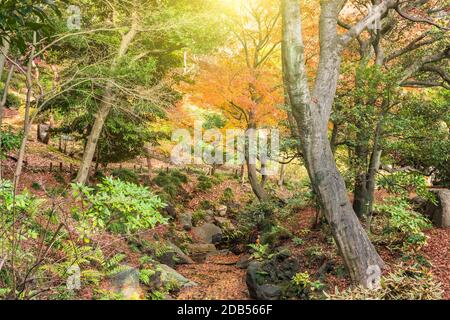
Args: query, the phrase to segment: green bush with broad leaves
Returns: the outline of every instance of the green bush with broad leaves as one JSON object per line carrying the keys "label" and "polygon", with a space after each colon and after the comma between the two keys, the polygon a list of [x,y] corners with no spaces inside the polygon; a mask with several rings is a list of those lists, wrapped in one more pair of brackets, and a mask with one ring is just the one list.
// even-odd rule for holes
{"label": "green bush with broad leaves", "polygon": [[315,281],[311,280],[309,273],[306,271],[307,272],[297,273],[292,277],[291,281],[291,285],[298,290],[298,294],[302,292],[306,289],[312,291],[316,291],[321,290],[324,288],[324,284],[323,284],[319,281]]}
{"label": "green bush with broad leaves", "polygon": [[398,195],[406,197],[409,193],[414,192],[419,196],[424,198],[430,201],[435,203],[436,201],[434,194],[429,191],[424,176],[418,173],[412,172],[398,172],[391,174],[382,176],[378,179],[377,183],[383,188],[389,192]]}
{"label": "green bush with broad leaves", "polygon": [[0,180],[0,211],[5,212],[4,218],[7,220],[2,222],[6,225],[11,222],[12,214],[13,210],[15,210],[16,218],[19,218],[21,214],[25,214],[27,217],[31,217],[38,212],[40,207],[44,200],[35,197],[27,191],[14,195],[14,190],[12,181],[6,180]]}
{"label": "green bush with broad leaves", "polygon": [[11,128],[6,129],[8,130],[0,130],[0,140],[1,144],[0,153],[0,157],[1,157],[11,151],[18,149],[20,146],[22,138],[22,134],[17,134],[13,132]]}
{"label": "green bush with broad leaves", "polygon": [[263,244],[257,243],[255,244],[249,244],[248,247],[250,247],[253,251],[251,258],[261,261],[268,259],[270,259],[274,256],[270,252],[269,244]]}
{"label": "green bush with broad leaves", "polygon": [[123,233],[130,234],[150,228],[154,228],[158,224],[163,224],[167,223],[167,219],[160,214],[158,210],[166,206],[159,197],[150,192],[148,188],[131,183],[121,181],[120,179],[106,178],[94,188],[77,184],[72,184],[73,192],[75,198],[82,200],[84,210],[76,208],[74,212],[74,217],[80,221],[80,226],[82,233],[86,236],[100,230],[105,229],[109,230],[115,233]]}
{"label": "green bush with broad leaves", "polygon": [[402,243],[407,246],[411,246],[411,245],[420,247],[426,243],[426,236],[423,231],[425,229],[431,227],[430,221],[422,215],[412,210],[410,205],[406,199],[393,197],[387,199],[384,204],[378,205],[375,206],[375,210],[380,213],[387,215],[388,218],[387,223],[384,227],[384,234],[391,236],[395,240]]}

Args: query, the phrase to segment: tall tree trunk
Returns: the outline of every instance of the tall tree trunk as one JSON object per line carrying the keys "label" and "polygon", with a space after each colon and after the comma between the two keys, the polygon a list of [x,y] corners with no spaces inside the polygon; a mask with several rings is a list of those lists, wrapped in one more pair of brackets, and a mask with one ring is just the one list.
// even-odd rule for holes
{"label": "tall tree trunk", "polygon": [[278,183],[278,186],[281,187],[284,185],[284,181],[286,170],[286,165],[287,164],[283,163],[281,165],[280,171],[280,175]]}
{"label": "tall tree trunk", "polygon": [[387,111],[387,109],[382,112],[381,117],[378,122],[375,131],[374,140],[370,162],[367,177],[367,194],[366,199],[368,215],[372,215],[374,195],[376,182],[376,175],[380,167],[381,163],[381,158],[382,152],[380,144],[381,144],[381,139],[383,128],[385,114]]}
{"label": "tall tree trunk", "polygon": [[90,168],[94,157],[97,146],[98,140],[101,134],[106,119],[109,114],[112,107],[113,94],[112,89],[112,84],[108,83],[103,96],[99,111],[97,113],[95,121],[88,138],[85,149],[83,154],[83,158],[76,178],[76,182],[83,184],[85,184],[89,175]]}
{"label": "tall tree trunk", "polygon": [[[1,153],[2,147],[2,136],[3,114],[3,110],[5,105],[6,105],[9,89],[10,83],[14,73],[15,67],[16,66],[12,65],[9,70],[7,78],[4,85],[3,95],[1,100],[0,103],[0,151]],[[0,180],[2,179],[2,156],[0,153]]]}
{"label": "tall tree trunk", "polygon": [[354,194],[353,209],[359,218],[363,217],[367,215],[367,205],[366,201],[367,197],[367,170],[368,144],[368,140],[366,136],[366,132],[364,129],[364,133],[360,132],[357,135],[357,145],[355,149],[355,157],[354,161],[355,169],[355,177]]}
{"label": "tall tree trunk", "polygon": [[25,106],[24,125],[24,129],[23,136],[20,148],[18,154],[18,158],[15,171],[13,184],[14,188],[14,192],[16,192],[18,187],[20,178],[22,171],[28,137],[31,127],[30,115],[31,101],[33,93],[33,77],[32,73],[34,57],[36,49],[37,37],[36,32],[33,32],[33,43],[31,49],[30,55],[27,66],[26,79],[26,84],[27,90]]}
{"label": "tall tree trunk", "polygon": [[[76,179],[76,183],[85,184],[88,178],[90,169],[97,145],[99,139],[105,122],[112,108],[114,99],[113,86],[112,82],[107,82],[100,107],[96,115],[95,121],[88,138],[80,167]],[[121,43],[117,54],[112,64],[113,69],[116,67],[117,63],[126,53],[131,43],[137,34],[138,30],[137,12],[133,12],[132,17],[132,25],[128,33],[124,34],[122,37]]]}
{"label": "tall tree trunk", "polygon": [[371,163],[369,169],[367,181],[367,199],[366,197],[367,209],[368,215],[371,215],[373,210],[373,204],[376,182],[376,175],[379,169],[381,162],[381,160],[382,150],[377,148],[373,151]]}
{"label": "tall tree trunk", "polygon": [[10,43],[9,43],[8,39],[3,39],[2,49],[0,52],[0,80],[2,79],[3,73],[6,61],[6,55],[8,55],[10,47]]}
{"label": "tall tree trunk", "polygon": [[268,179],[267,170],[267,160],[265,156],[261,156],[261,187],[264,188],[266,184]]}
{"label": "tall tree trunk", "polygon": [[[246,145],[245,156],[248,172],[248,176],[249,182],[254,193],[261,202],[267,200],[268,196],[258,178],[258,175],[256,167],[256,158],[257,160],[256,154],[252,155],[252,151],[250,145],[250,140]],[[250,112],[249,116],[249,120],[248,129],[251,130],[256,130],[256,125],[254,121],[254,115]],[[253,137],[249,136],[249,140],[258,138],[255,136]]]}
{"label": "tall tree trunk", "polygon": [[330,226],[337,245],[352,279],[368,288],[379,283],[381,269],[384,265],[353,210],[348,196],[344,181],[337,168],[328,138],[328,124],[336,90],[340,66],[341,45],[337,31],[337,18],[343,1],[321,1],[320,30],[320,45],[321,51],[318,71],[312,95],[310,95],[306,71],[299,4],[297,0],[283,0],[282,10],[283,16],[283,53],[286,81],[294,116],[298,124],[303,154],[310,179],[319,198],[325,216]]}
{"label": "tall tree trunk", "polygon": [[248,175],[249,182],[251,186],[254,193],[261,202],[267,200],[268,196],[263,187],[260,183],[258,179],[258,174],[256,168],[256,164],[252,164],[247,161]]}
{"label": "tall tree trunk", "polygon": [[150,143],[146,143],[144,146],[146,158],[147,166],[147,173],[149,181],[151,181],[153,176],[152,171],[153,169],[151,159],[152,158],[151,151],[151,147]]}

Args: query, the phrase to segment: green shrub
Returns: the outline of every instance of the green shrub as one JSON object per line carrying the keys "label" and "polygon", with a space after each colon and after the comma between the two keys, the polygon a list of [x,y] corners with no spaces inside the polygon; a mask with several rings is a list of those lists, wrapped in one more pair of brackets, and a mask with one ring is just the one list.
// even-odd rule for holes
{"label": "green shrub", "polygon": [[201,191],[206,191],[212,188],[213,186],[213,184],[212,179],[211,179],[205,175],[200,175],[199,174],[198,179],[197,189]]}
{"label": "green shrub", "polygon": [[192,223],[194,226],[198,226],[200,222],[204,221],[204,220],[206,216],[206,212],[203,210],[196,210],[192,215]]}
{"label": "green shrub", "polygon": [[[8,93],[6,102],[5,107],[10,108],[16,109],[20,107],[21,103],[21,99],[17,96],[13,94],[9,93]],[[3,90],[2,88],[0,95],[0,97],[3,97]]]}
{"label": "green shrub", "polygon": [[103,182],[97,185],[95,189],[78,184],[71,184],[76,198],[82,199],[85,210],[80,211],[76,208],[75,215],[80,221],[81,229],[86,233],[94,232],[103,229],[107,229],[117,233],[132,233],[154,227],[159,223],[164,224],[168,221],[157,211],[165,206],[159,197],[153,194],[145,187],[130,183],[121,181],[120,179],[106,178]]}
{"label": "green shrub", "polygon": [[11,151],[16,150],[19,148],[22,140],[22,134],[15,134],[10,127],[6,130],[1,130],[1,136],[0,134],[1,143],[0,156],[3,157],[3,155]]}
{"label": "green shrub", "polygon": [[259,243],[255,244],[249,244],[248,246],[254,251],[250,257],[256,260],[262,261],[267,259],[271,259],[273,256],[273,254],[270,254],[270,249],[268,244],[262,244]]}
{"label": "green shrub", "polygon": [[222,177],[216,176],[207,176],[204,174],[200,174],[197,178],[198,181],[197,186],[197,190],[201,191],[205,191],[209,190],[215,185],[217,185],[221,183],[222,181]]}
{"label": "green shrub", "polygon": [[305,293],[305,292],[322,290],[324,288],[324,284],[323,284],[319,281],[312,281],[308,272],[307,271],[302,273],[297,273],[292,277],[291,284],[298,295]]}
{"label": "green shrub", "polygon": [[292,240],[295,245],[297,246],[301,246],[304,242],[304,240],[298,237],[294,237]]}
{"label": "green shrub", "polygon": [[308,257],[313,261],[316,261],[320,259],[325,255],[321,247],[316,245],[310,246],[312,247],[307,248],[305,252]]}
{"label": "green shrub", "polygon": [[382,176],[378,179],[377,183],[389,192],[398,195],[402,197],[407,197],[411,192],[415,192],[419,196],[429,200],[435,203],[436,201],[435,195],[429,191],[424,176],[418,173],[404,172],[397,172],[392,174]]}
{"label": "green shrub", "polygon": [[182,188],[182,184],[189,182],[187,176],[182,173],[178,170],[172,170],[168,172],[164,171],[160,171],[153,181],[154,183],[163,189],[163,190],[169,197],[174,198],[177,196]]}
{"label": "green shrub", "polygon": [[390,236],[407,246],[411,245],[420,247],[426,243],[426,237],[422,230],[431,227],[430,221],[422,215],[412,210],[410,205],[406,199],[398,198],[390,198],[386,200],[385,204],[375,206],[375,210],[388,216],[388,220],[387,224],[384,228],[384,233]]}
{"label": "green shrub", "polygon": [[199,209],[205,210],[209,210],[213,209],[214,206],[213,205],[210,201],[206,200],[202,200],[204,201],[201,201],[199,207],[201,208]]}
{"label": "green shrub", "polygon": [[111,174],[112,174],[112,176],[121,180],[121,181],[128,182],[136,184],[140,183],[139,182],[139,178],[137,174],[133,171],[129,169],[119,168],[120,169],[114,169]]}
{"label": "green shrub", "polygon": [[221,202],[224,203],[228,203],[233,201],[234,199],[234,194],[231,188],[229,187],[227,187],[224,191],[222,196],[221,198]]}
{"label": "green shrub", "polygon": [[17,216],[21,214],[25,214],[29,217],[32,217],[35,213],[39,212],[39,209],[44,200],[35,197],[27,191],[14,195],[12,182],[8,180],[0,180],[0,210],[5,214],[4,216],[6,219],[6,223],[10,222],[12,215],[12,210],[14,209]]}
{"label": "green shrub", "polygon": [[33,182],[31,186],[32,189],[38,191],[42,189],[40,184],[37,182]]}
{"label": "green shrub", "polygon": [[[256,232],[270,232],[272,228],[275,224],[274,217],[274,212],[278,209],[278,205],[276,203],[269,201],[259,203],[259,201],[247,205],[243,212],[237,215],[237,228],[230,237],[232,238],[234,242],[242,242],[247,244],[251,239],[248,238]],[[251,242],[255,241],[253,239]]]}

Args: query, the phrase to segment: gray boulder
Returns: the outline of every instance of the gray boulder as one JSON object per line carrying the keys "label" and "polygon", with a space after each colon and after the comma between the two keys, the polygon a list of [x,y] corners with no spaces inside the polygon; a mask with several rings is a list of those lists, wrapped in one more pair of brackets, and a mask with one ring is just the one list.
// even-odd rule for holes
{"label": "gray boulder", "polygon": [[221,217],[215,217],[215,220],[220,227],[227,230],[232,231],[233,231],[236,229],[231,220],[227,218]]}
{"label": "gray boulder", "polygon": [[222,229],[217,226],[211,223],[206,223],[201,226],[192,229],[195,236],[200,242],[209,244],[214,243],[212,244],[221,242],[222,238]]}
{"label": "gray boulder", "polygon": [[129,300],[134,299],[138,299],[144,294],[140,286],[140,273],[138,269],[129,267],[130,269],[123,271],[111,276],[111,286],[110,290],[115,293],[121,295],[124,299]]}
{"label": "gray boulder", "polygon": [[172,242],[168,241],[167,243],[171,248],[176,255],[176,263],[179,264],[194,264],[195,262],[188,256],[178,247],[174,244]]}
{"label": "gray boulder", "polygon": [[247,271],[246,278],[246,282],[248,289],[250,297],[254,299],[261,300],[277,300],[281,298],[281,290],[279,286],[272,284],[268,283],[264,283],[265,280],[260,273],[262,265],[262,263],[257,261],[252,261],[249,265]]}
{"label": "gray boulder", "polygon": [[203,263],[209,255],[217,254],[217,250],[214,244],[190,244],[189,246],[188,244],[188,249],[191,255],[192,259],[198,263]]}
{"label": "gray boulder", "polygon": [[179,219],[180,224],[182,225],[183,229],[187,231],[191,230],[193,226],[192,223],[192,214],[188,212],[182,214],[180,214]]}
{"label": "gray boulder", "polygon": [[248,266],[246,276],[246,282],[248,289],[251,298],[262,300],[273,300],[280,299],[282,294],[282,288],[288,288],[291,282],[292,277],[299,271],[299,262],[294,258],[292,258],[289,250],[281,248],[278,252],[273,255],[270,260],[262,261],[251,261]]}
{"label": "gray boulder", "polygon": [[161,271],[161,275],[160,277],[163,284],[172,283],[176,283],[180,288],[185,287],[189,287],[196,286],[198,285],[194,282],[186,278],[177,272],[177,271],[167,265],[161,264],[157,267]]}
{"label": "gray boulder", "polygon": [[411,200],[411,202],[415,210],[422,213],[428,217],[433,223],[436,227],[445,228],[450,228],[450,190],[446,189],[429,189],[436,197],[437,203],[435,204],[428,200],[420,197],[416,197]]}
{"label": "gray boulder", "polygon": [[432,216],[432,220],[435,226],[442,228],[450,228],[450,190],[446,189],[434,189],[430,190],[437,195],[438,201],[438,205],[434,207]]}
{"label": "gray boulder", "polygon": [[247,269],[249,265],[252,260],[250,256],[251,255],[243,255],[236,264],[236,267],[240,269]]}

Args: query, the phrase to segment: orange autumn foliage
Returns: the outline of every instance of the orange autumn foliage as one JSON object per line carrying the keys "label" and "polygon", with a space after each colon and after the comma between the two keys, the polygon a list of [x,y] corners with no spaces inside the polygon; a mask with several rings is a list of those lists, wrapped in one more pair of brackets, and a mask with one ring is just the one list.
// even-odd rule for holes
{"label": "orange autumn foliage", "polygon": [[226,116],[229,121],[229,126],[241,128],[245,128],[247,124],[250,112],[254,115],[254,121],[258,127],[265,126],[273,126],[286,117],[285,111],[280,108],[284,103],[283,89],[281,75],[278,68],[266,65],[264,69],[250,69],[243,62],[238,59],[228,59],[224,57],[219,57],[211,61],[202,61],[200,65],[201,72],[198,76],[194,85],[189,88],[192,93],[191,97],[191,101],[202,107],[222,112]]}

